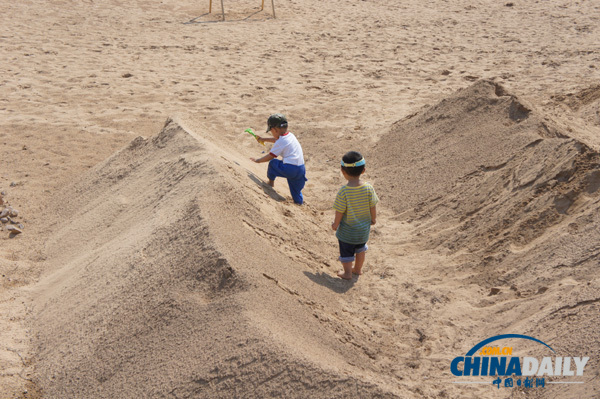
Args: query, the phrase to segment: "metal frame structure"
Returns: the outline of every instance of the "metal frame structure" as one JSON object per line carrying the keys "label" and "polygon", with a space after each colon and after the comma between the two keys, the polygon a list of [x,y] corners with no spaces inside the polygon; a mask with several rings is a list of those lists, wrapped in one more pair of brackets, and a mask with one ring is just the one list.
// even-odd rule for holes
{"label": "metal frame structure", "polygon": [[[225,21],[225,17],[224,4],[223,0],[221,0],[222,18],[223,21]],[[276,18],[274,3],[274,0],[271,0],[273,13],[273,17]],[[212,13],[212,0],[209,0],[209,13]],[[265,0],[262,0],[261,7],[261,11],[265,10],[264,9],[264,4]]]}

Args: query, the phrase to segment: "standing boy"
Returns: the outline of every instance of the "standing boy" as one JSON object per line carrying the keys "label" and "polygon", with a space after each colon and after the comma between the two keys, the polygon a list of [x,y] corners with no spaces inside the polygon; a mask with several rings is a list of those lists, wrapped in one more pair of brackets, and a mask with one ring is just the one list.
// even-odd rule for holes
{"label": "standing boy", "polygon": [[[255,163],[269,162],[267,176],[269,180],[268,184],[272,187],[274,186],[274,181],[276,177],[283,177],[287,179],[289,187],[294,203],[301,205],[303,202],[302,188],[303,189],[307,180],[305,176],[306,173],[302,148],[295,135],[287,130],[288,124],[286,117],[279,113],[271,115],[268,119],[268,127],[266,132],[270,132],[274,138],[266,138],[258,137],[257,139],[260,143],[269,142],[275,143],[268,154],[259,159],[251,158]],[[282,160],[276,159],[278,156],[282,156]]]}
{"label": "standing boy", "polygon": [[352,150],[343,156],[341,164],[341,172],[348,183],[339,190],[333,207],[336,211],[332,229],[336,231],[336,236],[339,242],[340,254],[339,259],[342,263],[344,270],[339,272],[337,276],[348,280],[352,278],[352,274],[361,275],[366,253],[368,248],[366,244],[369,238],[370,226],[376,224],[376,206],[378,198],[372,185],[359,179],[365,171],[365,160],[361,154]]}

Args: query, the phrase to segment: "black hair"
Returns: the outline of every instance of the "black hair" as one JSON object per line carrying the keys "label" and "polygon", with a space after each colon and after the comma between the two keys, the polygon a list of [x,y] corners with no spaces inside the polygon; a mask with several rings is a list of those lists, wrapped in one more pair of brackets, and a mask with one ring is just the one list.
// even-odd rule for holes
{"label": "black hair", "polygon": [[[343,162],[351,164],[360,161],[364,157],[358,152],[354,151],[350,151],[345,154],[342,159]],[[347,174],[351,176],[356,177],[360,176],[363,172],[365,168],[365,165],[350,167],[342,166],[342,168]]]}

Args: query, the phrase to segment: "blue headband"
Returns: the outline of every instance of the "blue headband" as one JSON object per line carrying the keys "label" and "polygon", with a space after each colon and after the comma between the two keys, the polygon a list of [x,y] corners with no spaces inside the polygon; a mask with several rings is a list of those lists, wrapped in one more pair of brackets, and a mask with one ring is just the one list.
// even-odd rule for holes
{"label": "blue headband", "polygon": [[366,162],[364,158],[362,158],[362,159],[354,163],[344,163],[343,159],[341,162],[341,165],[345,167],[355,167],[362,166],[366,164]]}

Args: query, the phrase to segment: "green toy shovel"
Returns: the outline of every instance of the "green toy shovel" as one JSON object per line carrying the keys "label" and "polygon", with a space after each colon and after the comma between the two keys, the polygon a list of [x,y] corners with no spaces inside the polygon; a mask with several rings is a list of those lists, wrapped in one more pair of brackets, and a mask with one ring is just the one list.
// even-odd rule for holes
{"label": "green toy shovel", "polygon": [[[249,128],[244,131],[252,135],[256,140],[260,142],[258,136],[256,136],[256,135],[251,128]],[[264,142],[260,143],[264,146],[265,146]]]}

